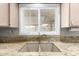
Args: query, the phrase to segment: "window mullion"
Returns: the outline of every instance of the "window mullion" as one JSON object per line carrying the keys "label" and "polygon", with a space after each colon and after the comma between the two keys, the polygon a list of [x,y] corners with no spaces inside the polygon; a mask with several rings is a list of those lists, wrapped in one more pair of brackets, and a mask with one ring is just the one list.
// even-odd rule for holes
{"label": "window mullion", "polygon": [[40,9],[38,7],[38,34],[40,34]]}

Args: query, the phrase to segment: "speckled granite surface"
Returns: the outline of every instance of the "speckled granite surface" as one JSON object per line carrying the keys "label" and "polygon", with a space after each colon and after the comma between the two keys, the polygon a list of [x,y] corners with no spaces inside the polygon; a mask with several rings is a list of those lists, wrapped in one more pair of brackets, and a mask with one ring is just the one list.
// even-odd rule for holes
{"label": "speckled granite surface", "polygon": [[12,42],[10,43],[15,42],[30,41],[40,41],[38,40],[43,41],[59,41],[60,40],[60,36],[54,36],[42,35],[39,35],[35,36],[9,36],[11,37],[4,36],[0,36],[0,43],[7,43]]}
{"label": "speckled granite surface", "polygon": [[60,36],[60,40],[63,42],[70,43],[79,43],[79,36]]}
{"label": "speckled granite surface", "polygon": [[[1,41],[0,46],[0,56],[79,56],[79,37],[74,37],[70,36],[70,37],[65,36],[59,37],[61,36],[50,36],[52,37],[48,36],[49,37],[45,36],[41,36],[41,38],[39,36],[35,37],[20,36],[19,37],[17,36],[15,37],[0,37],[0,43]],[[39,37],[41,40],[40,39],[40,43],[52,43],[62,51],[60,52],[20,52],[19,49],[20,49],[27,43],[34,43],[32,42],[37,43],[39,43]]]}
{"label": "speckled granite surface", "polygon": [[56,41],[55,43],[55,41],[51,43],[53,43],[62,51],[60,52],[19,52],[18,50],[23,47],[26,43],[30,43],[30,40],[29,42],[25,42],[13,43],[0,43],[0,56],[8,56],[6,55],[11,56],[79,56],[79,43],[65,43],[60,41]]}
{"label": "speckled granite surface", "polygon": [[7,42],[5,43],[12,42],[16,42],[29,41],[39,41],[40,39],[41,43],[43,41],[60,41],[68,43],[68,42],[71,43],[79,43],[79,36],[48,36],[43,35],[39,36],[20,36],[8,37],[4,36],[6,37],[2,36],[4,37],[0,36],[0,43],[4,43]]}

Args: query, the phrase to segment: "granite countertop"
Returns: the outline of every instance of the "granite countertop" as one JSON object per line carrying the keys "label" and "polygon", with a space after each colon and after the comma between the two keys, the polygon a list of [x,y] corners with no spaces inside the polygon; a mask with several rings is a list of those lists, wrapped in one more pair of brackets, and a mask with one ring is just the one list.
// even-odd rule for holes
{"label": "granite countertop", "polygon": [[78,53],[79,49],[79,43],[67,43],[63,42],[59,41],[61,42],[53,42],[62,52],[66,52],[66,51],[70,52],[74,51],[75,53],[77,51]]}
{"label": "granite countertop", "polygon": [[6,55],[11,56],[79,56],[79,43],[66,43],[59,41],[55,41],[57,42],[51,42],[53,43],[62,51],[60,52],[18,52],[18,50],[24,46],[27,42],[23,42],[13,43],[0,43],[0,55],[4,56],[8,56]]}

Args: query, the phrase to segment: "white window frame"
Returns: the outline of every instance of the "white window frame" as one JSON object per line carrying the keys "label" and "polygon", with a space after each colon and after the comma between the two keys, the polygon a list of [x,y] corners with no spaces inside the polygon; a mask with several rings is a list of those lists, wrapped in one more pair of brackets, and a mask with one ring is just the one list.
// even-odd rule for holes
{"label": "white window frame", "polygon": [[[50,35],[60,35],[60,6],[56,6],[58,7],[54,7],[50,8],[51,7],[47,8],[48,7],[42,8],[28,8],[26,7],[20,8],[19,15],[20,17],[19,20],[20,18],[19,23],[19,34],[22,35],[40,35],[38,34],[43,35],[43,34]],[[33,10],[38,10],[38,27],[39,25],[38,30],[38,32],[33,32],[27,33],[26,31],[22,31],[22,27],[21,29],[22,26],[21,26],[23,18],[24,18],[23,13],[24,10],[30,10],[28,9]],[[55,31],[45,32],[47,31],[43,32],[43,30],[41,33],[40,28],[39,30],[40,26],[40,9],[55,9]]]}

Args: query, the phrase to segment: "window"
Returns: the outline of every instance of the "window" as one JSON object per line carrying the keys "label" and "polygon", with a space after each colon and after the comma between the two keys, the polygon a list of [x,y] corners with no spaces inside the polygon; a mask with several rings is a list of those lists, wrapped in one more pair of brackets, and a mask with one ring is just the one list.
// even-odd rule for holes
{"label": "window", "polygon": [[21,7],[20,10],[20,30],[19,31],[21,35],[39,35],[40,33],[40,35],[44,34],[49,35],[59,35],[60,31],[60,20],[59,16],[61,16],[59,14],[60,10],[59,9],[59,5],[52,7],[54,6],[50,7],[44,7],[46,6],[42,7],[44,6],[40,7],[38,6],[34,7],[30,7],[29,5],[29,7],[24,5],[24,7]]}

